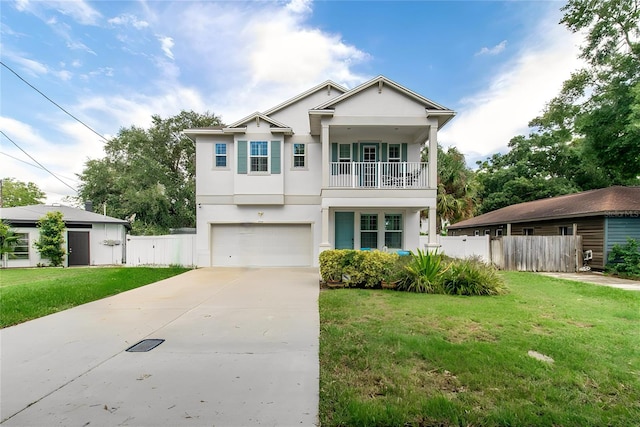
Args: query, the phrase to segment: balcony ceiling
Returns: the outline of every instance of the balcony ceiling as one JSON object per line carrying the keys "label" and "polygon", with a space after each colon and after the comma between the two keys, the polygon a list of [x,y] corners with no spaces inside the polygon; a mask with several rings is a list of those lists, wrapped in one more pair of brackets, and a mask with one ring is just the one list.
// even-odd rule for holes
{"label": "balcony ceiling", "polygon": [[429,128],[425,126],[330,126],[330,137],[339,139],[344,138],[355,141],[366,139],[377,140],[402,139],[408,142],[414,142],[421,134],[425,140],[427,138],[425,133]]}

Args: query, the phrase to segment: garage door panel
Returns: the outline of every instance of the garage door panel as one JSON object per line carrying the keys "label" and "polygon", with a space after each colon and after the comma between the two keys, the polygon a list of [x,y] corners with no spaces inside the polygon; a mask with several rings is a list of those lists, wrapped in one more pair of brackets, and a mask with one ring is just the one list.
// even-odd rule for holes
{"label": "garage door panel", "polygon": [[312,265],[312,247],[311,224],[216,224],[211,226],[211,265],[216,266],[307,266]]}

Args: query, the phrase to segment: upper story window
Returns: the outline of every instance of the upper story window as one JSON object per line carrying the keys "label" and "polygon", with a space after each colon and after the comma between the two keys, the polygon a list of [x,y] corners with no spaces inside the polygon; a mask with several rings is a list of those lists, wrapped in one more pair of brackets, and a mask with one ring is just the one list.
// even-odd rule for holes
{"label": "upper story window", "polygon": [[222,168],[227,167],[227,143],[215,143],[215,167]]}
{"label": "upper story window", "polygon": [[346,163],[351,162],[351,145],[349,144],[340,144],[339,147],[339,154],[338,161],[342,163]]}
{"label": "upper story window", "polygon": [[268,145],[267,141],[250,141],[250,172],[268,172]]}
{"label": "upper story window", "polygon": [[388,151],[388,161],[391,162],[398,162],[398,164],[401,160],[401,153],[400,144],[389,144]]}
{"label": "upper story window", "polygon": [[293,143],[293,168],[306,168],[306,145],[299,143]]}

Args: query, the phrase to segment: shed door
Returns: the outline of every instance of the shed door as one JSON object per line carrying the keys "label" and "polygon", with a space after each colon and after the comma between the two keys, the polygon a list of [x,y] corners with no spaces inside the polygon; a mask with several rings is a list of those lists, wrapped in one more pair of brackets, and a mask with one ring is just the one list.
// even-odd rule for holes
{"label": "shed door", "polygon": [[85,266],[90,264],[90,246],[89,231],[67,231],[68,253],[68,266]]}
{"label": "shed door", "polygon": [[216,224],[211,226],[211,266],[274,266],[278,267],[295,266],[312,266],[312,237],[310,224],[251,224]]}

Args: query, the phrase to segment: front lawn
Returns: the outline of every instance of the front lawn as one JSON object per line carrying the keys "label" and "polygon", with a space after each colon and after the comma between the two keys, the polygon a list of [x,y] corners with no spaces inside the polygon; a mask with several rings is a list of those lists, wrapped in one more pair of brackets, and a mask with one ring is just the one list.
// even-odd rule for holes
{"label": "front lawn", "polygon": [[[637,426],[640,419],[640,293],[556,279],[530,273],[504,272],[510,293],[504,296],[484,297],[461,297],[376,290],[344,289],[323,291],[320,296],[320,421],[323,426]],[[530,350],[553,358],[552,364],[528,356]]]}
{"label": "front lawn", "polygon": [[63,310],[155,282],[188,271],[184,268],[119,267],[106,267],[104,268],[58,268],[6,269],[0,270],[0,328],[16,324]]}

